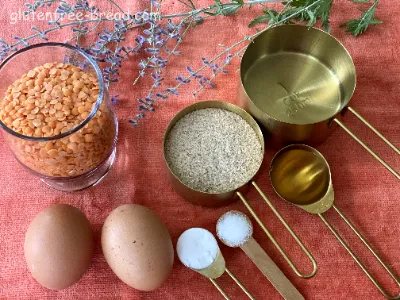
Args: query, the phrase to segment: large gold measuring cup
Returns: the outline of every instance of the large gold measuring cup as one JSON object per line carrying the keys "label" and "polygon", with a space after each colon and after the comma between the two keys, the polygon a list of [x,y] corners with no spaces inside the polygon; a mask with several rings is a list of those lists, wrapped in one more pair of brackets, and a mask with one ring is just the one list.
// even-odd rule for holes
{"label": "large gold measuring cup", "polygon": [[356,84],[356,70],[351,56],[342,44],[329,34],[318,29],[300,25],[283,25],[272,28],[255,38],[245,51],[240,66],[240,78],[237,101],[238,105],[248,111],[265,127],[271,137],[271,143],[279,146],[297,143],[316,145],[326,140],[335,124],[340,126],[400,181],[400,174],[390,166],[341,122],[341,114],[347,110],[351,112],[395,151],[400,156],[400,150],[388,140],[351,107],[347,106],[353,94]]}
{"label": "large gold measuring cup", "polygon": [[323,213],[332,207],[359,238],[393,279],[400,286],[400,281],[378,255],[361,234],[334,203],[334,193],[329,165],[321,153],[312,147],[300,144],[295,144],[286,147],[279,151],[272,160],[270,170],[270,176],[273,187],[277,194],[283,199],[299,207],[312,214],[317,214],[352,257],[368,277],[383,295],[389,299],[400,299],[400,293],[395,296],[390,296],[386,292],[342,238],[340,235],[323,215]]}

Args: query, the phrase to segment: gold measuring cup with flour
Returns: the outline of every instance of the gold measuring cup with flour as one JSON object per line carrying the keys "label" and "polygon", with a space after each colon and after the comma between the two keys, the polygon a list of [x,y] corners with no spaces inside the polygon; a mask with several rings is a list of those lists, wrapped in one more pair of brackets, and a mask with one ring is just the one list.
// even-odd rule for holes
{"label": "gold measuring cup with flour", "polygon": [[271,137],[271,143],[280,146],[297,143],[316,145],[325,141],[337,124],[342,128],[398,179],[400,180],[400,174],[389,165],[363,142],[349,129],[341,122],[341,114],[347,110],[351,112],[375,133],[400,156],[400,150],[380,133],[358,113],[348,105],[356,86],[356,70],[351,56],[342,44],[332,36],[321,30],[301,25],[282,25],[270,29],[261,34],[252,41],[246,50],[242,58],[240,68],[240,80],[238,89],[237,104],[246,110],[265,127]]}
{"label": "gold measuring cup with flour", "polygon": [[299,144],[294,144],[281,149],[272,160],[270,167],[270,177],[273,188],[282,199],[295,205],[312,214],[318,215],[323,222],[334,235],[355,261],[380,292],[384,296],[388,299],[400,299],[400,292],[395,296],[390,296],[367,269],[364,265],[335,229],[325,217],[323,213],[332,208],[338,213],[341,218],[359,238],[390,276],[400,289],[400,281],[356,228],[345,216],[341,210],[334,203],[334,193],[329,165],[320,152],[310,146]]}
{"label": "gold measuring cup with flour", "polygon": [[[219,101],[206,101],[196,103],[180,111],[171,121],[166,131],[163,144],[165,161],[168,169],[168,176],[171,184],[175,191],[188,202],[204,206],[220,206],[229,204],[240,199],[256,221],[295,273],[301,278],[311,278],[317,273],[317,263],[312,255],[267,198],[253,179],[259,171],[264,157],[264,139],[260,128],[256,121],[244,110],[230,103]],[[284,250],[280,246],[261,220],[254,211],[244,195],[249,189],[250,185],[256,189],[288,231],[312,264],[312,271],[308,273],[301,273]]]}

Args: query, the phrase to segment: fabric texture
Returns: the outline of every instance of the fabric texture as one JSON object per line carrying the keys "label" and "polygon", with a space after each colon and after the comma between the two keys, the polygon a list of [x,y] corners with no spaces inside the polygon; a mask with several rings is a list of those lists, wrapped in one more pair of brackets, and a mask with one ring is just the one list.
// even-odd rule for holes
{"label": "fabric texture", "polygon": [[[152,113],[134,129],[127,121],[137,113],[137,98],[145,96],[149,82],[131,85],[138,73],[137,65],[140,58],[134,56],[123,64],[120,82],[111,88],[111,94],[120,94],[119,104],[115,106],[119,119],[120,131],[116,162],[108,176],[98,186],[76,193],[65,193],[51,190],[17,163],[4,141],[0,138],[1,179],[0,188],[0,299],[223,299],[207,279],[183,266],[176,256],[172,274],[161,288],[153,292],[139,292],[122,283],[111,270],[102,255],[100,240],[102,224],[111,211],[122,204],[133,203],[147,206],[162,218],[169,230],[175,247],[179,234],[191,227],[203,227],[214,233],[217,219],[226,211],[234,209],[247,213],[245,207],[239,202],[220,208],[205,208],[187,203],[175,193],[168,182],[162,147],[163,135],[170,120],[178,111],[197,101],[219,99],[234,103],[236,92],[238,59],[229,68],[229,74],[219,76],[216,81],[217,88],[204,90],[194,99],[190,93],[197,88],[195,82],[183,88],[178,96],[159,103],[156,112]],[[398,181],[341,129],[337,128],[330,138],[318,148],[330,163],[336,203],[396,273],[400,275],[400,226],[398,226],[400,185]],[[346,20],[359,16],[359,11],[349,1],[333,1],[332,34],[343,43],[353,57],[357,72],[357,87],[350,104],[396,145],[400,146],[400,58],[398,34],[400,26],[395,14],[400,10],[400,1],[381,1],[376,14],[384,23],[372,28],[363,36],[354,38],[338,26]],[[307,299],[384,299],[317,216],[311,215],[279,199],[272,189],[268,175],[268,167],[275,150],[268,149],[268,145],[258,184],[314,255],[320,267],[315,278],[306,280],[297,277],[254,221],[254,237]],[[90,220],[95,234],[95,253],[89,270],[77,284],[63,291],[51,291],[42,287],[32,278],[25,261],[23,249],[25,232],[34,216],[49,205],[56,203],[68,203],[82,210]],[[171,86],[177,74],[185,74],[185,66],[197,67],[201,65],[201,57],[211,58],[221,50],[218,44],[231,45],[252,31],[246,26],[260,11],[245,9],[238,16],[207,19],[202,25],[191,30],[181,46],[182,55],[171,59],[166,71],[165,87]],[[281,299],[278,293],[240,249],[228,248],[220,243],[220,248],[230,269],[257,299]],[[310,271],[311,266],[289,235],[253,188],[246,197],[278,241],[303,272]],[[334,211],[328,211],[325,215],[384,286],[395,294],[396,286],[354,234],[347,228]],[[351,114],[347,112],[344,123],[393,166],[400,171],[400,158],[366,127]],[[20,21],[15,25],[10,25],[10,13],[18,11],[25,1],[10,0],[2,4],[0,15],[0,37],[11,41],[13,35],[23,36],[28,34],[32,25],[43,26],[41,22]],[[247,298],[225,273],[217,282],[234,300]],[[188,10],[176,0],[167,0],[162,11],[171,13]],[[146,8],[147,1],[117,1],[131,12]],[[52,40],[65,41],[66,33],[49,35]],[[198,0],[194,2],[199,7],[210,5],[212,1]]]}

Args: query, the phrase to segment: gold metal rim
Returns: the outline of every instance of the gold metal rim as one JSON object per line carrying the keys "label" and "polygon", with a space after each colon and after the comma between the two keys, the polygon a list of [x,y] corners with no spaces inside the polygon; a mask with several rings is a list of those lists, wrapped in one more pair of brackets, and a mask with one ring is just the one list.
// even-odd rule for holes
{"label": "gold metal rim", "polygon": [[[323,155],[316,149],[310,146],[303,144],[292,144],[287,146],[286,146],[279,150],[273,157],[270,163],[269,174],[271,185],[276,194],[283,200],[288,203],[295,205],[305,210],[310,213],[321,213],[325,211],[331,207],[331,205],[327,208],[320,212],[312,212],[315,205],[314,204],[318,203],[324,199],[331,196],[333,192],[331,173],[330,167],[327,161]],[[322,158],[328,169],[329,179],[329,183],[324,194],[321,198],[316,201],[312,203],[302,205],[293,203],[287,200],[283,197],[281,195],[274,186],[271,174],[272,168],[274,164],[275,159],[285,151],[291,148],[296,149],[306,149],[312,152],[317,154],[321,158]]]}
{"label": "gold metal rim", "polygon": [[[259,39],[264,35],[268,34],[271,30],[275,30],[278,28],[285,26],[301,27],[306,28],[309,30],[318,31],[328,36],[338,43],[348,56],[350,58],[352,65],[355,71],[355,66],[352,57],[347,49],[340,41],[330,34],[318,28],[310,27],[306,25],[296,24],[285,24],[281,25],[272,27],[254,39],[252,41],[248,46],[243,54],[240,64],[240,74],[239,78],[241,87],[246,96],[252,104],[264,114],[268,116],[271,119],[282,123],[296,125],[311,125],[320,123],[320,121],[303,124],[291,123],[280,120],[276,118],[261,110],[252,100],[249,96],[245,87],[243,83],[243,77],[242,71],[243,67],[242,65],[247,52],[249,48],[256,44],[258,39]],[[354,73],[355,81],[354,86],[350,94],[349,99],[344,107],[346,107],[351,100],[351,99],[354,94],[356,88],[357,78],[356,72]],[[342,108],[329,118],[326,120],[331,120],[335,117],[337,113],[339,113],[344,109]]]}
{"label": "gold metal rim", "polygon": [[[171,130],[174,126],[181,118],[190,113],[197,110],[208,108],[218,108],[227,110],[234,113],[238,115],[248,122],[251,127],[255,130],[256,134],[260,141],[262,148],[263,158],[265,154],[265,147],[263,134],[260,127],[253,117],[249,113],[243,109],[233,104],[219,100],[210,100],[206,101],[198,102],[187,107],[178,112],[172,119],[169,124],[164,134],[163,143],[163,149],[164,161],[170,173],[184,186],[189,189],[205,195],[219,195],[222,193],[209,193],[198,190],[191,187],[182,182],[180,178],[172,171],[166,158],[165,151],[165,146],[168,135]],[[256,172],[249,179],[249,183],[254,176],[258,173],[262,165],[262,160]],[[237,189],[230,191],[224,193],[224,194],[236,191],[241,187],[237,187]]]}

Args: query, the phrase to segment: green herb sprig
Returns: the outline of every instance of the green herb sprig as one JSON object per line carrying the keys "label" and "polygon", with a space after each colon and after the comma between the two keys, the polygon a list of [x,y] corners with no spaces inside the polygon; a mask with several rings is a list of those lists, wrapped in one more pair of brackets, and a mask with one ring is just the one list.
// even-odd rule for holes
{"label": "green herb sprig", "polygon": [[[367,10],[362,13],[360,18],[350,20],[340,25],[340,27],[346,27],[346,32],[350,33],[354,36],[358,36],[366,31],[370,25],[375,25],[380,24],[383,22],[382,21],[375,18],[375,14],[376,8],[379,3],[379,0],[375,0],[374,2]],[[367,2],[369,1],[359,0],[353,0],[353,2],[362,3]]]}
{"label": "green herb sprig", "polygon": [[[293,21],[307,22],[307,25],[311,27],[315,25],[319,19],[321,21],[321,25],[325,31],[330,32],[330,16],[333,0],[325,0],[321,1],[316,5],[304,10],[304,8],[309,6],[318,0],[289,0],[281,3],[285,5],[285,6],[281,12],[275,11],[277,10],[267,8],[264,10],[264,14],[256,18],[250,22],[249,27],[252,27],[258,24],[268,22],[269,26],[277,23],[291,15],[295,14],[295,17],[290,18],[284,23],[289,24],[295,23]],[[383,22],[375,18],[375,12],[380,0],[375,0],[373,4],[365,11],[362,14],[360,18],[350,20],[341,25],[341,27],[345,27],[347,32],[355,36],[357,36],[365,32],[370,25],[375,25]],[[372,0],[350,0],[355,3],[368,3]]]}
{"label": "green herb sprig", "polygon": [[330,32],[329,21],[330,13],[333,0],[324,0],[319,2],[318,5],[311,6],[311,8],[304,10],[305,7],[308,7],[316,2],[316,0],[291,0],[293,1],[282,2],[285,6],[282,12],[278,13],[275,9],[264,9],[264,15],[257,18],[252,21],[248,26],[251,27],[263,22],[267,22],[272,25],[286,18],[291,15],[296,14],[294,17],[284,23],[290,24],[294,21],[306,21],[309,27],[313,26],[316,23],[318,19],[321,19],[322,25],[326,31]]}

